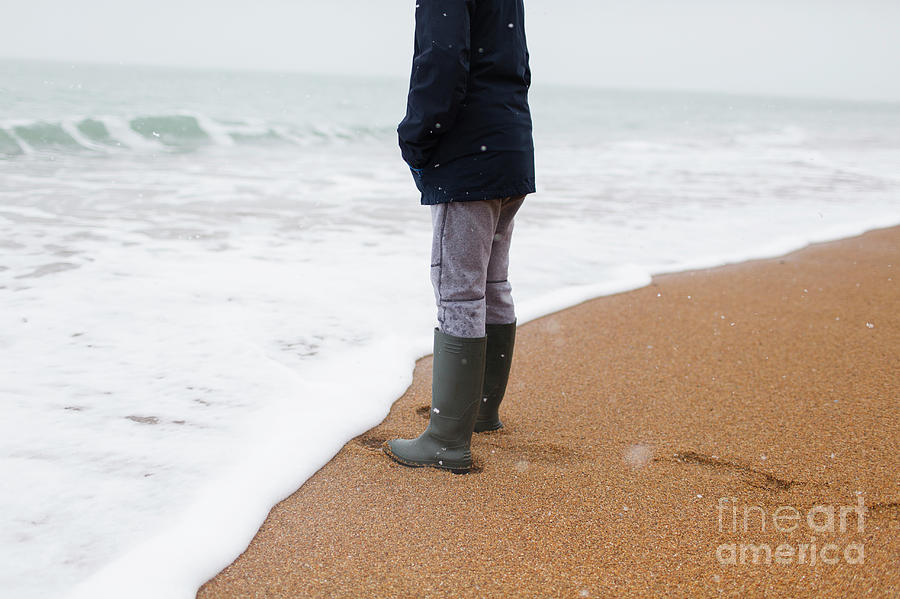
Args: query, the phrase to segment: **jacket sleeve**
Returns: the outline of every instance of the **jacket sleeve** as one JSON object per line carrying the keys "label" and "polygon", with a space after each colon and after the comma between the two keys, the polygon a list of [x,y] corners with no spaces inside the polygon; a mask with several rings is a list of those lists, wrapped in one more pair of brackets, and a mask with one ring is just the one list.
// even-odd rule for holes
{"label": "jacket sleeve", "polygon": [[409,166],[419,169],[427,165],[439,142],[441,135],[452,128],[461,102],[465,98],[469,71],[470,23],[475,0],[418,0],[416,12],[415,47],[406,116],[398,127],[399,142],[403,158]]}

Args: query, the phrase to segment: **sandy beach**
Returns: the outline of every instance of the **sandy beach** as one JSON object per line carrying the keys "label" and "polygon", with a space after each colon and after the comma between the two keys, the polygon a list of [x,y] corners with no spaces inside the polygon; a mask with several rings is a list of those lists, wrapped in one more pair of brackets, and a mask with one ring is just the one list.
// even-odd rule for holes
{"label": "sandy beach", "polygon": [[648,287],[590,301],[520,326],[511,379],[501,413],[506,429],[474,438],[475,472],[465,475],[399,466],[384,456],[379,447],[386,438],[417,435],[425,426],[430,398],[430,356],[417,361],[413,383],[382,424],[354,440],[297,491],[274,508],[244,555],[201,588],[197,597],[585,597],[690,596],[900,596],[900,226],[840,241],[812,245],[787,256],[655,277]]}

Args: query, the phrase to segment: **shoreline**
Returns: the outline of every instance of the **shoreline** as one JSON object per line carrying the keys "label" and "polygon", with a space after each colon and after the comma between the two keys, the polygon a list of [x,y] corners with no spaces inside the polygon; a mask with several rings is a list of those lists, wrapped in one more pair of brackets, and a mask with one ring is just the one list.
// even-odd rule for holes
{"label": "shoreline", "polygon": [[[418,414],[430,399],[430,355],[417,361],[412,384],[381,424],[353,440],[291,496],[275,507],[243,555],[199,590],[198,597],[411,595],[472,596],[505,594],[598,596],[673,592],[695,594],[786,592],[839,594],[867,589],[897,592],[898,523],[900,415],[896,369],[896,265],[900,260],[900,227],[890,227],[847,239],[815,243],[783,256],[657,276],[645,287],[591,300],[521,325],[509,391],[503,407],[507,428],[500,434],[476,436],[472,446],[479,472],[466,476],[403,468],[379,453],[382,439],[418,433],[426,421]],[[860,496],[869,510],[864,532],[827,534],[808,528],[791,535],[774,531],[770,516],[807,511],[819,504],[852,508]],[[716,551],[723,545],[794,546],[793,564],[724,565]],[[859,542],[866,548],[864,565],[798,562],[801,545],[849,547]],[[728,514],[743,507],[769,526],[746,536],[724,526]]]}

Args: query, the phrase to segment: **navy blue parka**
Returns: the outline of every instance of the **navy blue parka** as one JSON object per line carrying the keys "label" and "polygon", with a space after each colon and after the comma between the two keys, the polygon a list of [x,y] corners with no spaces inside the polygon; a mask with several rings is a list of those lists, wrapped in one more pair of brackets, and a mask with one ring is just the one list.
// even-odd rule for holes
{"label": "navy blue parka", "polygon": [[423,204],[492,199],[524,195],[535,191],[533,138],[528,93],[531,77],[525,33],[523,0],[417,0],[414,55],[406,115],[397,130],[403,158],[411,168]]}

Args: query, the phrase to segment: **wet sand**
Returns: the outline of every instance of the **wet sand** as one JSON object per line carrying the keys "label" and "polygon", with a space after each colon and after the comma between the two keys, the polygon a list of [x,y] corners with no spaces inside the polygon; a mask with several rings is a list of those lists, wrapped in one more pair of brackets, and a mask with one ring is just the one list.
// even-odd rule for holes
{"label": "wet sand", "polygon": [[[445,597],[792,596],[900,596],[900,226],[845,240],[814,245],[783,257],[655,277],[649,287],[591,301],[520,326],[509,390],[501,412],[505,430],[475,437],[476,472],[466,475],[399,466],[380,453],[383,439],[416,435],[425,427],[429,402],[431,356],[418,360],[413,383],[383,423],[350,443],[294,494],[275,507],[244,555],[200,589],[198,597]],[[863,519],[849,507],[865,506]]]}

